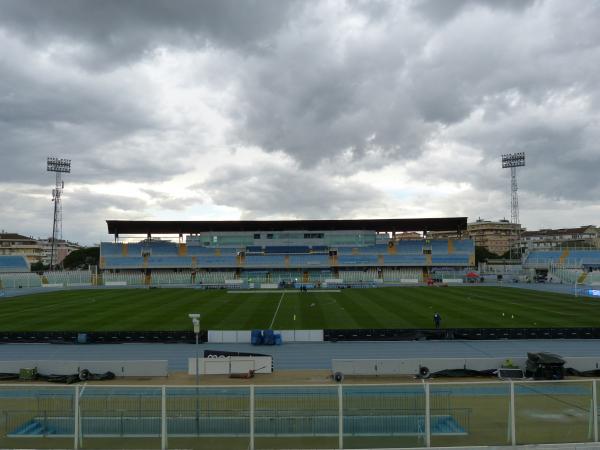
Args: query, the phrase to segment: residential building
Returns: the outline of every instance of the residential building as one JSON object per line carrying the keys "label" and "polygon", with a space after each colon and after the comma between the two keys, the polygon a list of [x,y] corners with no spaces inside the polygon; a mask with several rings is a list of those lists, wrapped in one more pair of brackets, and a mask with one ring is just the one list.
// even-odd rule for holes
{"label": "residential building", "polygon": [[522,241],[524,248],[528,250],[547,249],[566,247],[600,247],[600,228],[593,225],[586,225],[573,228],[549,229],[545,229],[526,231],[522,233]]}
{"label": "residential building", "polygon": [[505,219],[496,221],[491,221],[479,219],[467,225],[467,232],[470,238],[474,240],[476,246],[481,246],[498,255],[502,255],[509,251],[512,247],[513,249],[518,248],[519,235],[521,232],[521,225],[512,223]]}
{"label": "residential building", "polygon": [[18,234],[14,233],[5,233],[3,230],[0,234],[0,255],[18,255],[25,256],[30,264],[39,262],[42,257],[42,251],[36,239]]}
{"label": "residential building", "polygon": [[[79,244],[70,242],[65,240],[56,240],[54,247],[54,257],[52,263],[55,265],[61,264],[65,257],[73,251],[83,248]],[[52,250],[52,241],[51,237],[46,239],[36,240],[41,250],[41,260],[44,265],[50,265]]]}
{"label": "residential building", "polygon": [[[518,248],[519,235],[522,231],[520,224],[514,224],[505,219],[496,221],[484,220],[480,218],[475,221],[467,224],[467,229],[462,236],[464,238],[470,238],[474,241],[476,246],[485,248],[489,251],[498,255],[502,255],[509,251],[511,248],[516,249]],[[427,236],[432,239],[450,239],[459,237],[456,231],[437,231],[435,232],[428,232]]]}

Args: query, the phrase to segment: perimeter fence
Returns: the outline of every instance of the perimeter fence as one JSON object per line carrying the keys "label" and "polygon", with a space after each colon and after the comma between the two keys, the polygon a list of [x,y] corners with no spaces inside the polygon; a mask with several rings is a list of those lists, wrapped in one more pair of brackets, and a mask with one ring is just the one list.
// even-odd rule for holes
{"label": "perimeter fence", "polygon": [[454,447],[598,442],[598,380],[570,380],[566,381],[530,381],[457,383],[435,382],[396,384],[293,386],[117,386],[86,385],[66,386],[22,384],[0,385],[0,448],[123,449],[135,448],[294,449]]}

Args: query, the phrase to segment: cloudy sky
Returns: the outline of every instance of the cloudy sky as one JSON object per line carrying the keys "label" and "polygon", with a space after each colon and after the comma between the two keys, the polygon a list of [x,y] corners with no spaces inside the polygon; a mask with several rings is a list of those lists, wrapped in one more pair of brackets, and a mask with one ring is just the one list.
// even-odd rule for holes
{"label": "cloudy sky", "polygon": [[64,237],[88,244],[108,239],[105,219],[217,219],[424,217],[467,215],[469,219],[510,217],[509,172],[500,168],[501,153],[526,151],[528,165],[519,171],[521,222],[529,228],[600,224],[600,1],[542,1],[408,0],[404,1],[138,0],[0,0],[0,229],[42,237],[51,233],[51,175],[45,171],[46,156],[72,158],[72,173],[64,179]]}

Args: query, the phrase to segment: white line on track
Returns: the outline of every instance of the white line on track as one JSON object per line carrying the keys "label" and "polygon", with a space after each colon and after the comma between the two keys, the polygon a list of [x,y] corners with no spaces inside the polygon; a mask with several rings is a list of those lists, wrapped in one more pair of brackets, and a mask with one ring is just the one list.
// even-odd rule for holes
{"label": "white line on track", "polygon": [[275,312],[271,323],[269,327],[269,329],[272,329],[276,318],[276,316],[281,305],[285,292],[283,292],[281,296],[277,307]]}

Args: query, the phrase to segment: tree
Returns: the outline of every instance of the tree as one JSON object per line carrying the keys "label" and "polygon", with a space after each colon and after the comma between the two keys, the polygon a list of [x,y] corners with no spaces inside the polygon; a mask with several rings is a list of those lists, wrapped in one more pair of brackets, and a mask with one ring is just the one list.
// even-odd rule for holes
{"label": "tree", "polygon": [[72,252],[66,256],[62,263],[63,268],[68,270],[79,269],[85,269],[92,265],[98,265],[99,261],[99,255],[100,251],[99,247],[89,247],[87,248],[83,248]]}
{"label": "tree", "polygon": [[44,271],[48,269],[48,266],[46,266],[41,262],[43,261],[39,261],[34,263],[32,263],[30,268],[32,272],[40,272]]}
{"label": "tree", "polygon": [[480,246],[476,246],[475,249],[475,265],[478,266],[480,262],[485,262],[489,259],[496,259],[500,258],[500,256],[490,251],[485,247]]}

